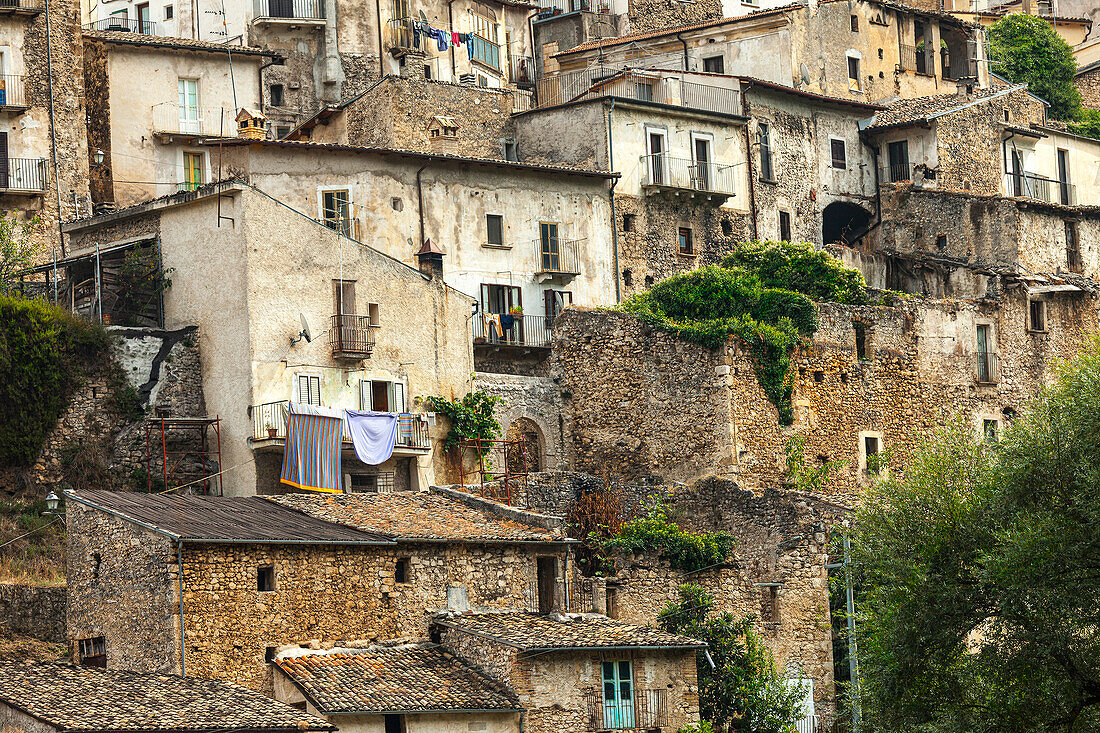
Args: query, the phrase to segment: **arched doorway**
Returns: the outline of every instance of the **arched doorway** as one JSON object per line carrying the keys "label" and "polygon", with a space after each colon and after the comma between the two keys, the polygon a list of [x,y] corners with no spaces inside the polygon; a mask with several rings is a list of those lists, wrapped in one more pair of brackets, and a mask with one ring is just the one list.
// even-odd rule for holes
{"label": "arched doorway", "polygon": [[822,218],[822,240],[824,245],[837,243],[842,244],[848,244],[865,231],[871,222],[872,214],[862,207],[858,205],[842,201],[836,201],[826,206],[823,211]]}
{"label": "arched doorway", "polygon": [[508,469],[510,473],[528,472],[529,473],[544,471],[544,448],[542,431],[536,422],[528,418],[518,418],[509,425],[505,437],[508,441],[524,440],[524,449],[523,453],[516,451],[510,452]]}

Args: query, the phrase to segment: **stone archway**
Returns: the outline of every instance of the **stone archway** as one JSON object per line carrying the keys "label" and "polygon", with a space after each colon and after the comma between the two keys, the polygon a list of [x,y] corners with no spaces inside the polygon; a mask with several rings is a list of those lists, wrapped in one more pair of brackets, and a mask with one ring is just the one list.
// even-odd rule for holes
{"label": "stone archway", "polygon": [[841,201],[836,201],[826,206],[822,213],[822,241],[823,245],[836,244],[849,244],[857,237],[866,231],[872,220],[872,214],[862,207],[852,203]]}
{"label": "stone archway", "polygon": [[546,470],[545,451],[545,441],[542,429],[535,421],[525,417],[521,417],[514,420],[509,424],[505,434],[506,440],[511,441],[525,440],[526,468],[524,464],[524,455],[515,452],[509,456],[508,470],[515,473],[524,472],[525,468],[528,473],[538,472]]}

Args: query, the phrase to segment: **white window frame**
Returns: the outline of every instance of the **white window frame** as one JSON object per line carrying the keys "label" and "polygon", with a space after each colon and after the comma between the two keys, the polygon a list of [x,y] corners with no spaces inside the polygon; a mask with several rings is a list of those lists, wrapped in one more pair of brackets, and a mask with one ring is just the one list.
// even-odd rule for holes
{"label": "white window frame", "polygon": [[696,142],[702,140],[706,142],[708,147],[710,158],[707,162],[707,177],[709,186],[708,189],[713,189],[716,183],[717,168],[715,162],[715,148],[714,135],[710,133],[697,132],[693,131],[689,133],[690,145],[690,158],[694,165],[698,166],[698,162],[696,158]]}
{"label": "white window frame", "polygon": [[[324,376],[322,372],[317,370],[303,370],[294,372],[292,386],[293,401],[302,404],[310,404],[316,406],[323,406],[323,396]],[[301,384],[301,378],[317,378],[317,393],[318,403],[302,402]]]}
{"label": "white window frame", "polygon": [[[503,212],[498,210],[487,211],[484,214],[484,224],[486,233],[484,246],[493,249],[511,249],[512,247],[508,243],[508,239],[506,235],[507,228],[506,223],[506,218]],[[488,217],[495,216],[500,217],[501,223],[501,243],[498,245],[488,243]]]}
{"label": "white window frame", "polygon": [[[866,438],[877,438],[879,447],[878,454],[885,452],[885,445],[882,432],[869,430],[859,432],[859,442],[858,446],[859,458],[859,471],[861,476],[867,476],[867,463]],[[883,475],[886,471],[884,468]]]}
{"label": "white window frame", "polygon": [[[201,133],[203,124],[202,113],[202,95],[201,82],[200,78],[177,77],[177,108],[180,133]],[[180,103],[179,96],[183,94],[186,103],[187,92],[184,85],[194,84],[195,105],[194,110],[195,118],[191,119],[185,115],[185,110],[191,110],[188,106]]]}
{"label": "white window frame", "polygon": [[[646,178],[652,182],[658,177],[654,175],[654,164],[660,164],[660,178],[663,183],[668,181],[668,170],[667,159],[669,154],[668,147],[668,130],[664,127],[645,125],[644,130],[644,144],[649,167]],[[651,135],[659,135],[663,141],[663,147],[659,159],[655,159],[651,146]]]}
{"label": "white window frame", "polygon": [[343,185],[339,185],[317,186],[317,210],[318,214],[317,221],[324,225],[326,222],[324,204],[324,194],[333,192],[346,191],[348,195],[347,208],[348,206],[349,234],[354,227],[353,223],[356,219],[355,208],[355,197],[354,186],[350,183]]}
{"label": "white window frame", "polygon": [[359,404],[361,410],[373,410],[373,406],[366,398],[373,399],[373,395],[368,391],[364,391],[366,386],[374,382],[384,382],[389,383],[388,396],[392,406],[399,402],[402,409],[388,411],[400,414],[409,412],[409,396],[407,380],[386,375],[372,375],[359,378]]}

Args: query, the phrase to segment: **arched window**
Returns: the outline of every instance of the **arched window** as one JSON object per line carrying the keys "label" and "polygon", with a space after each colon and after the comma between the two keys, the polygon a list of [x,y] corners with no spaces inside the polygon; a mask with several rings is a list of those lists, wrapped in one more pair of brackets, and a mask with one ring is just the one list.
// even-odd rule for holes
{"label": "arched window", "polygon": [[496,13],[493,9],[482,3],[474,2],[471,6],[470,12],[471,16],[471,31],[475,34],[494,43],[497,43],[497,17]]}

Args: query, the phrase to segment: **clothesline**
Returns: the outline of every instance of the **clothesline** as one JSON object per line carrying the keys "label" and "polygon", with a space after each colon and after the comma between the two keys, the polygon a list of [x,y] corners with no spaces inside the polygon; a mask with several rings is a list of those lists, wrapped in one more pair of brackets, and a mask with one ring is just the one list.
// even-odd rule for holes
{"label": "clothesline", "polygon": [[413,48],[420,48],[420,36],[423,35],[435,41],[438,52],[444,52],[455,46],[465,45],[470,59],[474,58],[474,44],[472,39],[476,38],[488,43],[494,43],[473,32],[459,32],[436,28],[427,21],[413,18],[408,17],[399,20],[411,35],[411,44]]}

